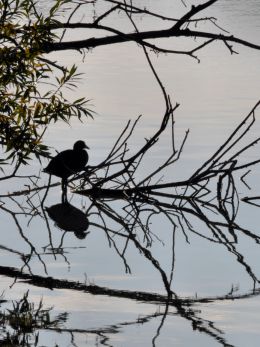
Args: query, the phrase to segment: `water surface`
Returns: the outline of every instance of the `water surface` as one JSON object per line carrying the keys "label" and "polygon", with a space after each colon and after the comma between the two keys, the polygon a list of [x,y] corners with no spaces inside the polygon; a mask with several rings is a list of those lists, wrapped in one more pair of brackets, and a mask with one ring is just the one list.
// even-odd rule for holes
{"label": "water surface", "polygon": [[[213,322],[212,334],[198,332],[189,321],[177,314],[175,308],[171,308],[158,338],[154,340],[162,319],[158,312],[163,312],[164,307],[106,296],[98,296],[61,289],[52,291],[17,283],[9,289],[13,281],[2,276],[1,287],[8,299],[17,299],[26,289],[30,287],[30,298],[37,302],[43,296],[45,305],[54,307],[54,313],[68,311],[69,317],[65,325],[69,329],[82,329],[83,332],[74,331],[75,342],[77,346],[107,345],[112,346],[169,346],[226,346],[224,340],[214,338],[219,336],[232,346],[241,347],[249,343],[251,347],[258,346],[259,337],[259,298],[257,294],[251,296],[253,282],[236,258],[223,247],[212,243],[193,234],[188,234],[189,244],[181,229],[177,229],[175,241],[175,263],[173,289],[181,297],[224,297],[233,289],[237,296],[237,300],[217,300],[213,303],[196,304],[194,309],[207,327]],[[181,142],[186,130],[191,130],[180,161],[165,174],[165,179],[178,180],[185,179],[211,155],[249,111],[258,100],[260,87],[259,52],[235,45],[234,49],[240,53],[231,55],[223,43],[215,43],[198,53],[200,63],[190,57],[169,55],[150,55],[155,67],[174,103],[178,101],[180,105],[175,114],[177,143]],[[144,143],[144,138],[151,136],[160,123],[164,109],[163,98],[140,47],[133,43],[98,48],[86,54],[84,61],[78,52],[54,53],[50,56],[66,64],[77,64],[84,76],[75,95],[89,97],[96,113],[95,118],[84,123],[72,122],[71,126],[59,124],[49,129],[46,140],[47,144],[58,150],[71,147],[75,140],[84,139],[90,147],[90,164],[95,165],[102,161],[128,120],[142,116],[129,147],[134,151]],[[18,252],[1,251],[1,265],[19,267],[23,264],[18,254],[30,252],[27,237],[42,256],[47,266],[49,276],[89,283],[116,289],[166,293],[159,274],[133,246],[128,247],[127,258],[133,273],[126,274],[123,262],[109,244],[105,233],[93,225],[98,222],[98,216],[91,219],[90,232],[84,240],[77,239],[73,233],[66,233],[63,245],[66,253],[55,256],[43,252],[43,247],[48,246],[50,239],[45,220],[37,216],[28,224],[28,218],[20,220],[24,233],[24,239],[13,221],[12,215],[1,212],[1,221],[4,246],[13,249]],[[204,14],[219,18],[219,24],[234,34],[259,44],[259,25],[260,9],[258,1],[235,1],[221,0]],[[152,249],[162,267],[169,271],[171,263],[172,239],[171,226],[162,218],[153,218],[151,228],[165,243],[155,242]],[[167,157],[170,141],[168,132],[159,142],[146,160],[143,168],[139,173],[140,177],[151,170]],[[239,234],[239,246],[256,273],[260,275],[259,265],[260,248],[251,240]],[[147,5],[163,14],[177,15],[186,10],[180,2],[134,1],[139,6]],[[59,346],[72,345],[69,333],[59,334],[45,331],[40,334],[41,345],[53,346],[54,340]],[[244,225],[257,231],[258,223],[258,208],[242,206],[240,221]],[[50,221],[51,241],[55,247],[59,247],[63,232]],[[44,205],[49,206],[60,201],[60,188],[54,188],[48,196]],[[44,267],[38,258],[34,257],[30,264],[33,273],[45,276]],[[71,203],[81,209],[88,208],[88,199],[72,196]],[[183,41],[161,40],[166,47],[186,45]],[[148,29],[156,26],[153,22],[140,19],[138,27]],[[257,166],[256,174],[249,177],[250,184],[257,190]],[[117,24],[132,29],[122,16]],[[37,175],[42,168],[36,162],[31,166]],[[20,182],[11,182],[9,190],[16,190]],[[240,194],[251,195],[242,184]],[[249,154],[253,160],[259,157],[257,151]],[[260,133],[257,124],[250,136]],[[48,178],[41,173],[42,182],[46,183]],[[67,38],[79,38],[73,32]],[[188,45],[197,45],[193,39]],[[122,208],[119,202],[115,208]],[[198,226],[202,232],[205,226]],[[82,30],[81,37],[86,37]],[[6,186],[0,191],[5,192]]]}

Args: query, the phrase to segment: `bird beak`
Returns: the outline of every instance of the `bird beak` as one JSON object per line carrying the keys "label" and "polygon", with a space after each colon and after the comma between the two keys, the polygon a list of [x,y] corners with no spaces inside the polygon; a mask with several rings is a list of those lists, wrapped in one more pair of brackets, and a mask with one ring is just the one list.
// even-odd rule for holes
{"label": "bird beak", "polygon": [[87,149],[91,149],[86,145],[85,143],[85,148]]}

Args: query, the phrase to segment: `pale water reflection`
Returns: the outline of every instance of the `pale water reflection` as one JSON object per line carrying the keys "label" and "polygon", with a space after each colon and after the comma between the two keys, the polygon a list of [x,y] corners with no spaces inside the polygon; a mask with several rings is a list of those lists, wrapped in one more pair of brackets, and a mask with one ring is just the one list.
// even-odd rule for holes
{"label": "pale water reflection", "polygon": [[[113,297],[92,295],[88,293],[59,289],[50,290],[24,284],[14,284],[2,276],[0,289],[5,291],[6,299],[16,299],[30,287],[30,299],[37,302],[43,296],[45,306],[54,306],[54,314],[68,311],[68,319],[64,325],[62,334],[46,331],[40,333],[40,345],[52,346],[56,343],[60,346],[70,345],[85,346],[103,345],[112,346],[221,346],[244,347],[250,340],[250,347],[259,346],[259,296],[238,297],[242,294],[251,292],[253,284],[246,271],[225,248],[191,234],[188,243],[184,234],[179,229],[175,236],[175,261],[173,289],[181,297],[190,296],[194,298],[221,296],[220,300],[207,303],[195,303],[190,309],[183,307],[184,313],[171,306],[159,336],[155,339],[163,318],[164,306]],[[186,130],[191,130],[181,159],[172,171],[166,173],[165,180],[183,180],[211,155],[249,111],[260,97],[260,87],[259,52],[236,46],[240,54],[231,56],[224,44],[216,43],[199,53],[200,64],[188,57],[167,55],[153,56],[153,62],[173,101],[181,104],[175,113],[177,142],[181,143]],[[102,48],[87,53],[83,63],[79,53],[69,51],[64,54],[51,54],[58,60],[68,64],[77,63],[85,75],[76,94],[90,98],[97,115],[85,124],[73,123],[71,127],[59,124],[48,131],[47,143],[58,150],[69,148],[78,139],[85,140],[91,149],[89,165],[96,165],[104,159],[128,120],[143,115],[132,141],[129,145],[133,151],[144,144],[144,138],[151,136],[160,123],[164,108],[162,96],[140,49],[134,43]],[[90,217],[87,238],[80,240],[71,232],[65,232],[51,220],[47,222],[38,215],[30,221],[30,216],[20,220],[24,235],[13,221],[13,216],[1,210],[1,227],[9,236],[2,241],[6,249],[1,250],[1,266],[22,267],[24,260],[21,255],[30,253],[32,244],[38,252],[30,259],[30,268],[34,274],[45,276],[45,270],[41,258],[47,264],[48,276],[115,289],[164,293],[165,289],[158,273],[133,245],[128,247],[127,258],[133,274],[125,274],[125,266],[109,242],[105,233],[97,226],[101,224],[98,216]],[[259,40],[259,24],[260,10],[258,1],[235,1],[223,0],[207,12],[219,18],[220,25],[228,28],[232,32],[255,42]],[[162,267],[169,272],[171,267],[172,236],[167,221],[155,217],[152,221],[152,231],[160,236],[164,243],[155,243],[152,248]],[[256,273],[260,277],[259,260],[260,252],[259,245],[239,235],[239,246]],[[153,159],[148,159],[140,177],[151,170],[167,156],[170,139],[164,136],[153,151]],[[249,229],[258,230],[258,208],[244,207],[240,217],[241,223]],[[147,5],[166,14],[175,10],[173,1],[136,1],[136,5]],[[85,212],[89,206],[89,200],[71,193],[71,204]],[[56,187],[48,195],[44,205],[49,206],[60,203],[60,188]],[[247,179],[253,187],[260,175],[252,175]],[[234,301],[222,300],[233,290],[236,297]],[[19,190],[19,181],[10,185],[9,191]],[[33,166],[36,176],[42,168],[36,162]],[[185,9],[178,0],[178,8],[174,14]],[[251,133],[256,134],[260,131],[258,123]],[[41,180],[47,184],[48,177],[41,173]],[[205,231],[205,226],[195,224],[201,232]],[[258,158],[258,153],[250,153],[252,160]],[[242,184],[241,193],[250,194]],[[206,332],[196,328],[199,321]],[[10,208],[16,207],[15,202],[9,201]],[[50,251],[51,247],[57,251],[55,255]],[[120,203],[115,203],[115,208],[120,209]],[[149,22],[143,25],[148,27],[153,24]],[[194,322],[190,317],[199,318]]]}

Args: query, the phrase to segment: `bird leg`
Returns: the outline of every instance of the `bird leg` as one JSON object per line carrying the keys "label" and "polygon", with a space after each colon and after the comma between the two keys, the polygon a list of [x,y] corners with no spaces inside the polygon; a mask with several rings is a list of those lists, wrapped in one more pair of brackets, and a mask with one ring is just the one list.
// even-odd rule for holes
{"label": "bird leg", "polygon": [[62,203],[66,203],[67,201],[67,187],[68,181],[67,183],[67,178],[62,178]]}

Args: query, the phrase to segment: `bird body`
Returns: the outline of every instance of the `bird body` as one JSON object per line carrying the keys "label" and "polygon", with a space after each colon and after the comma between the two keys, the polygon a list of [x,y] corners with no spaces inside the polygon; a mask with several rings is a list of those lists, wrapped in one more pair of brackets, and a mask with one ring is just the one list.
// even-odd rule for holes
{"label": "bird body", "polygon": [[71,150],[65,150],[56,155],[50,162],[46,168],[44,170],[45,172],[58,177],[63,178],[67,178],[72,175],[83,170],[86,165],[88,161],[88,156],[87,152],[83,150],[79,151]]}
{"label": "bird body", "polygon": [[54,157],[51,160],[47,166],[43,171],[51,175],[54,175],[61,178],[62,182],[63,198],[66,197],[67,181],[68,177],[82,171],[85,167],[88,161],[88,154],[84,149],[89,147],[87,147],[84,141],[80,140],[74,143],[73,149],[66,150],[59,153]]}

